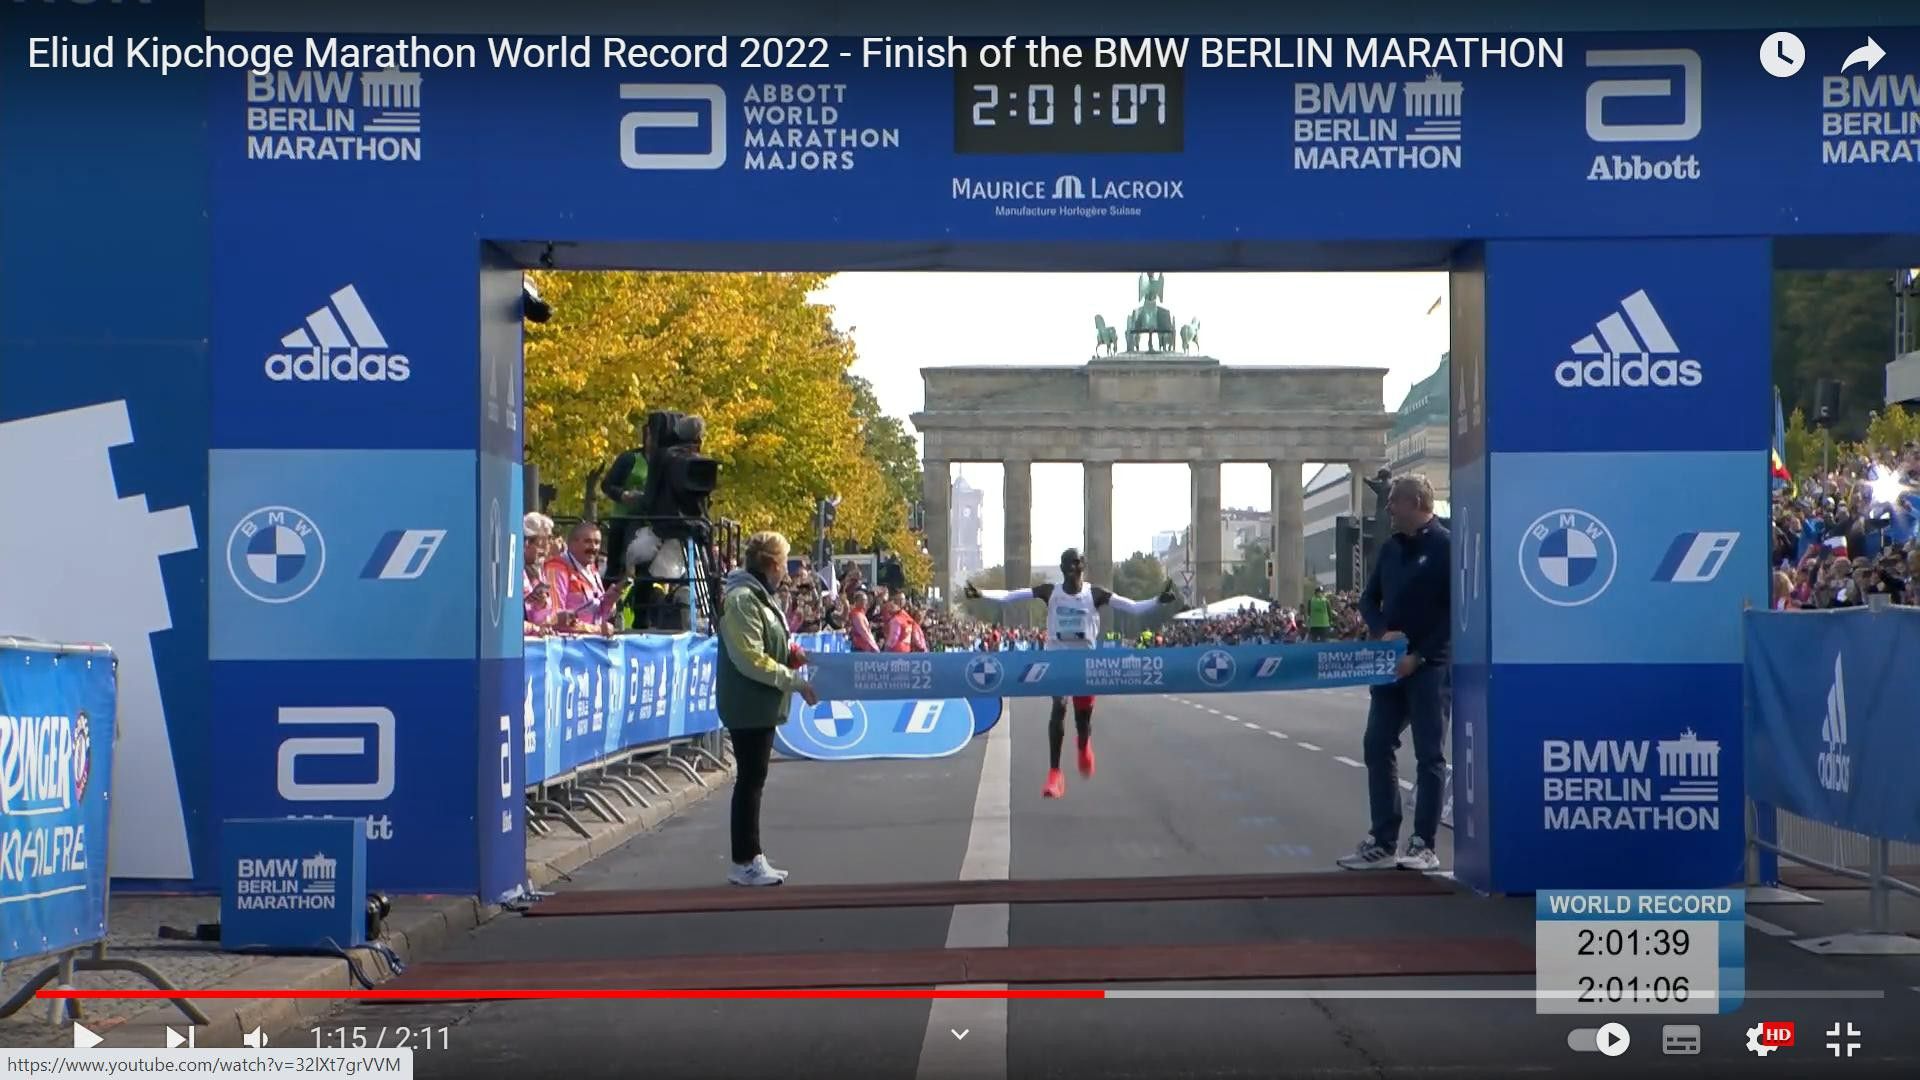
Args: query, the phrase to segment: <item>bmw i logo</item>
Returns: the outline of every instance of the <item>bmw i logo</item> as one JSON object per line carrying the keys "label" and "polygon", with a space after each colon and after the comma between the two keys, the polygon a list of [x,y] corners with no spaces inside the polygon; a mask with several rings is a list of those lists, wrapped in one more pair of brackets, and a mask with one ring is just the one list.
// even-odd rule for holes
{"label": "bmw i logo", "polygon": [[1223,650],[1214,649],[1208,651],[1201,656],[1198,665],[1198,675],[1203,682],[1210,686],[1221,686],[1231,681],[1234,675],[1236,666],[1233,657]]}
{"label": "bmw i logo", "polygon": [[1613,535],[1604,523],[1585,511],[1566,507],[1539,516],[1525,529],[1518,554],[1523,582],[1539,599],[1554,606],[1575,607],[1590,603],[1605,592],[1616,574],[1618,554]]}
{"label": "bmw i logo", "polygon": [[823,701],[810,708],[805,722],[811,739],[822,748],[832,750],[847,750],[858,744],[867,732],[869,720],[863,704],[857,701]]}
{"label": "bmw i logo", "polygon": [[301,598],[315,586],[323,573],[326,553],[324,539],[316,524],[300,511],[284,506],[262,507],[245,516],[232,531],[227,547],[228,570],[233,581],[248,596],[265,603],[287,603]]}
{"label": "bmw i logo", "polygon": [[1004,677],[1004,669],[1000,661],[990,655],[981,655],[975,657],[968,662],[965,669],[965,677],[969,686],[977,692],[988,693],[998,688]]}

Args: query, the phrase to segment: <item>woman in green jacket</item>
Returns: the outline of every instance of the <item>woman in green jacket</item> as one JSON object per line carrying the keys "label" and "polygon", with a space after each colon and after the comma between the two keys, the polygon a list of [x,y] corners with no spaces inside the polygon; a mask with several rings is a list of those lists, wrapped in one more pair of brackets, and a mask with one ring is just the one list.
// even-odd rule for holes
{"label": "woman in green jacket", "polygon": [[727,575],[718,640],[720,661],[716,666],[717,712],[732,741],[736,763],[736,777],[731,806],[731,883],[743,886],[781,885],[788,873],[771,866],[763,853],[759,833],[760,807],[777,726],[786,723],[791,695],[797,692],[810,707],[818,700],[810,684],[796,673],[806,662],[805,653],[789,640],[786,617],[772,598],[785,578],[790,545],[781,534],[763,531],[748,538],[742,568]]}

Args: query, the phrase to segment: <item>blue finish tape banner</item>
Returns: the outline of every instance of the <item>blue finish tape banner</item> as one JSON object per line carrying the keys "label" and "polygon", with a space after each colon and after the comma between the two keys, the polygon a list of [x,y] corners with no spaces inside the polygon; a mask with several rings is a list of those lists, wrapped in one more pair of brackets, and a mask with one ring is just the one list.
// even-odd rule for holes
{"label": "blue finish tape banner", "polygon": [[1751,797],[1814,820],[1877,837],[1920,843],[1920,788],[1913,785],[1909,766],[1920,757],[1920,726],[1914,723],[1914,703],[1920,699],[1920,610],[1898,608],[1880,613],[1860,609],[1830,613],[1750,612],[1746,616],[1749,778]]}
{"label": "blue finish tape banner", "polygon": [[812,681],[821,698],[839,701],[912,698],[959,698],[995,695],[1011,697],[1276,691],[1391,683],[1405,644],[1399,642],[1360,643],[1038,651],[1011,658],[1004,653],[845,654],[827,653],[811,658]]}
{"label": "blue finish tape banner", "polygon": [[626,635],[612,639],[560,638],[527,640],[524,709],[524,746],[527,754],[526,783],[535,785],[619,752],[718,730],[714,677],[718,649],[712,638],[683,635]]}
{"label": "blue finish tape banner", "polygon": [[812,707],[795,698],[788,723],[776,730],[776,747],[788,756],[822,760],[917,759],[947,757],[963,749],[975,736],[978,723],[972,702],[962,699],[892,700],[821,700]]}
{"label": "blue finish tape banner", "polygon": [[[788,723],[776,732],[776,747],[785,755],[818,760],[867,760],[881,758],[931,758],[948,756],[962,750],[973,737],[990,730],[1002,716],[1005,706],[1000,698],[880,700],[834,700],[825,697],[811,708],[797,698],[792,704]],[[795,634],[795,642],[811,656],[850,653],[849,641],[844,633]]]}
{"label": "blue finish tape banner", "polygon": [[0,649],[0,963],[100,941],[106,937],[108,790],[112,769],[117,700],[113,659],[106,656]]}

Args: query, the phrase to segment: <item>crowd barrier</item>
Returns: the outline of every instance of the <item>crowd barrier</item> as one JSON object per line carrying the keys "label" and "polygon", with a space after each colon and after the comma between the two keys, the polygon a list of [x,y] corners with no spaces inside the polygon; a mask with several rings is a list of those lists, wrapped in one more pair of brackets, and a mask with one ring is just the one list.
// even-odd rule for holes
{"label": "crowd barrier", "polygon": [[592,836],[576,815],[585,811],[615,825],[627,820],[619,803],[630,809],[650,807],[649,793],[664,797],[671,791],[657,770],[670,769],[705,787],[701,766],[723,769],[728,752],[716,711],[714,674],[719,652],[712,636],[685,633],[533,638],[525,639],[524,745],[529,829],[541,836],[563,826],[583,836]]}
{"label": "crowd barrier", "polygon": [[[1920,609],[1890,608],[1807,612],[1748,611],[1745,617],[1746,734],[1749,772],[1751,871],[1755,884],[1774,891],[1780,885],[1779,862],[1782,858],[1869,885],[1869,928],[1855,933],[1795,943],[1811,951],[1833,955],[1920,954],[1920,940],[1892,932],[1890,901],[1895,890],[1920,898],[1920,884],[1895,878],[1895,847],[1920,844],[1920,787],[1911,783],[1910,768],[1920,757],[1920,725],[1913,720],[1913,703],[1920,697]],[[1824,838],[1836,850],[1864,847],[1865,869],[1846,858],[1820,859],[1805,849]]]}
{"label": "crowd barrier", "polygon": [[[177,989],[145,963],[107,955],[109,890],[108,859],[110,789],[117,732],[117,660],[106,645],[54,644],[0,636],[0,965],[36,956],[54,959],[0,1006],[0,1017],[14,1015],[50,982],[69,987],[76,972],[112,971],[136,975],[167,992]],[[175,998],[174,1004],[200,1025],[209,1022],[190,1002]],[[50,1004],[49,1022],[57,1021],[62,1003]],[[79,1017],[78,1003],[66,1002],[67,1016]]]}

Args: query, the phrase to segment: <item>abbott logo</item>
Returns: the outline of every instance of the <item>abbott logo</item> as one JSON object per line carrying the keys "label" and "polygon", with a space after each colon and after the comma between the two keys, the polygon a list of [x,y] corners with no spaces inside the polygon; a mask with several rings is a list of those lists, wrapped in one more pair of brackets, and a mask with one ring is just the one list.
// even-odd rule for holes
{"label": "abbott logo", "polygon": [[392,795],[395,785],[395,717],[389,709],[378,707],[282,707],[277,715],[280,726],[347,726],[372,727],[374,734],[375,779],[366,783],[303,783],[296,777],[300,758],[363,758],[369,754],[365,736],[323,736],[286,738],[278,747],[277,782],[279,797],[291,801],[381,801]]}
{"label": "abbott logo", "polygon": [[[621,161],[626,168],[638,170],[709,170],[721,168],[727,160],[726,94],[721,86],[709,84],[651,84],[630,83],[619,86],[622,100],[673,101],[695,103],[693,107],[629,111],[621,120]],[[664,129],[697,129],[704,113],[708,116],[711,129],[707,148],[701,151],[652,152],[642,147],[642,132]]]}
{"label": "abbott logo", "polygon": [[1589,138],[1596,142],[1688,142],[1700,134],[1702,123],[1702,68],[1700,55],[1692,49],[1658,49],[1650,50],[1592,50],[1585,55],[1588,68],[1679,68],[1683,74],[1683,115],[1678,122],[1659,124],[1609,124],[1605,118],[1605,103],[1612,98],[1670,98],[1676,94],[1672,78],[1598,79],[1588,87],[1586,102],[1586,125]]}

